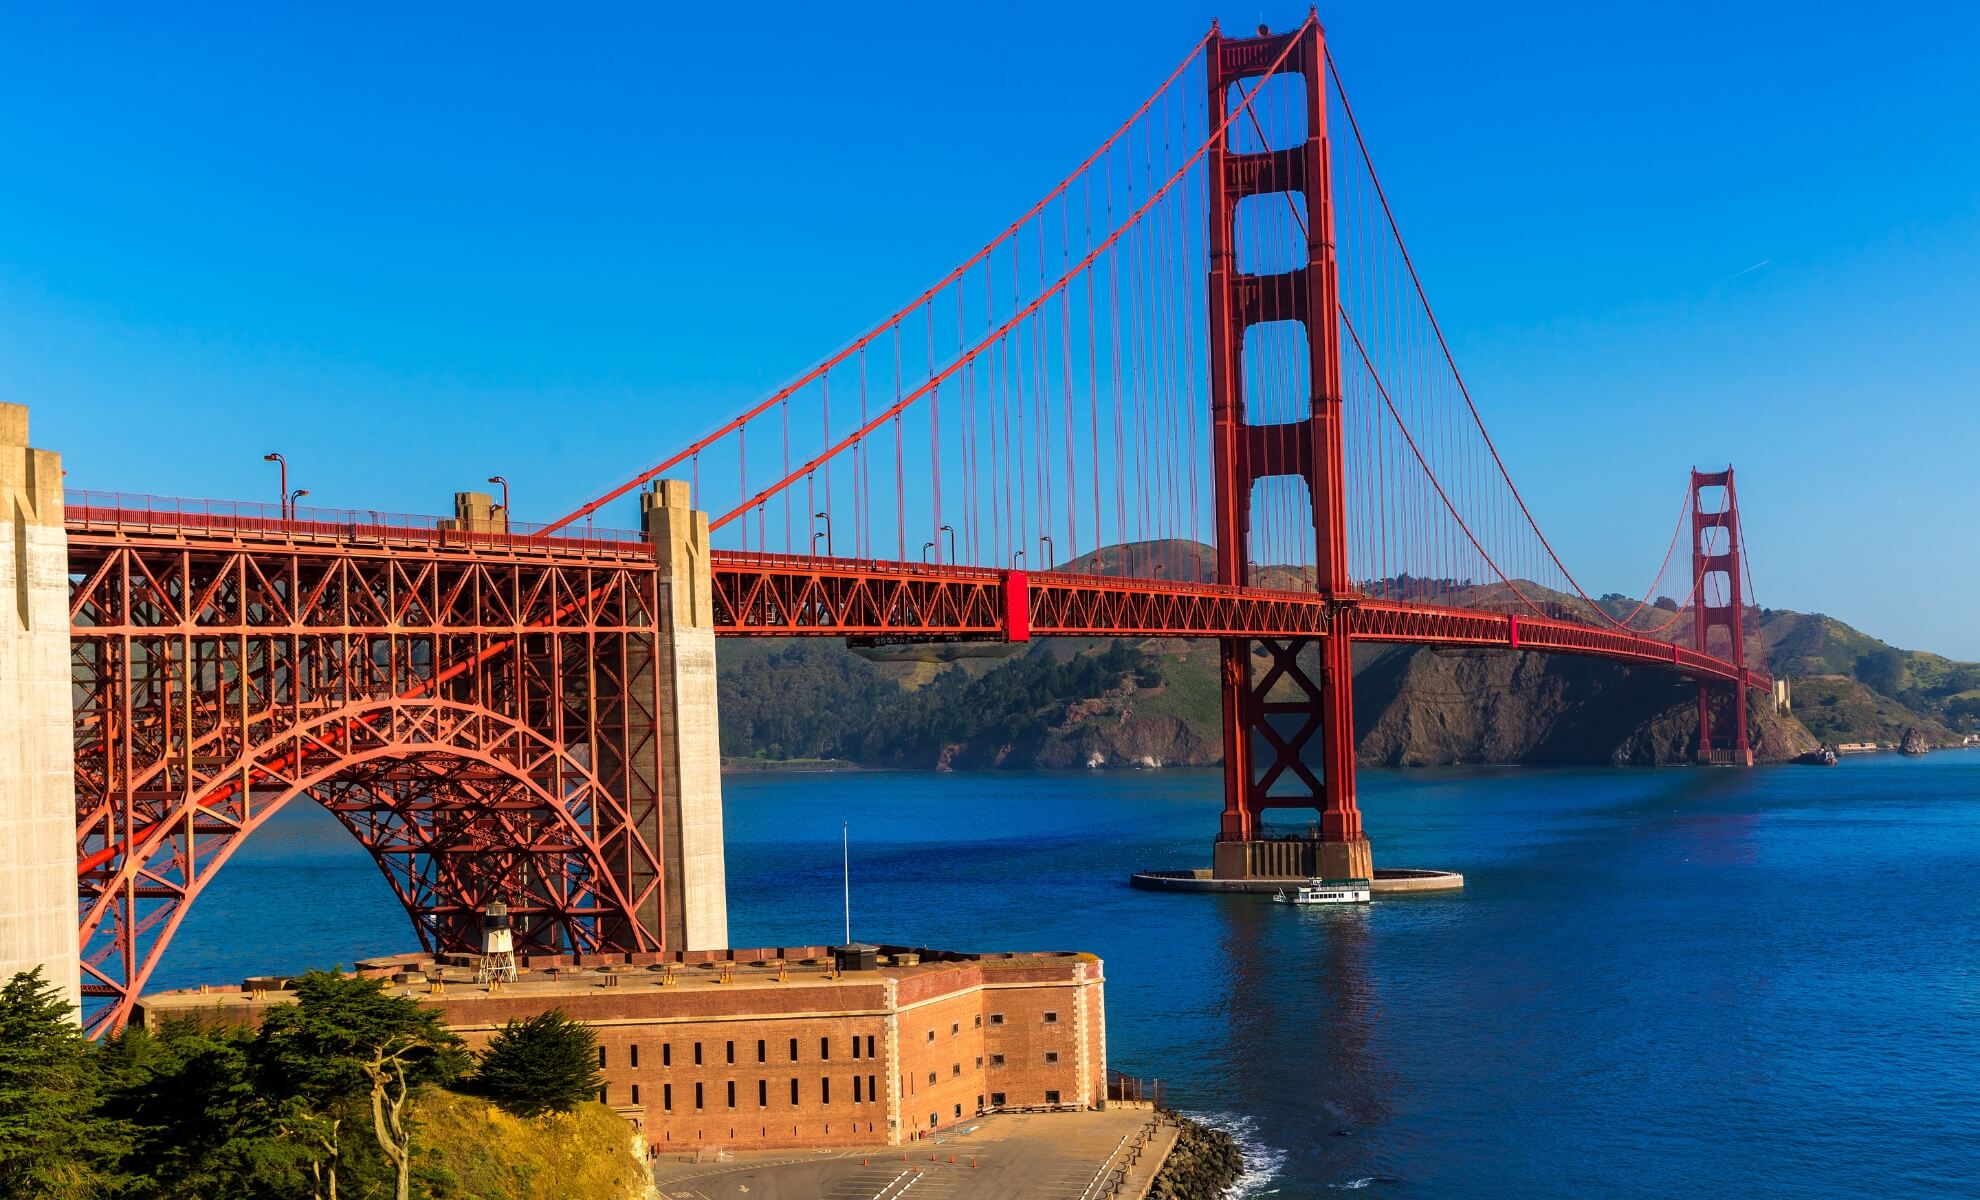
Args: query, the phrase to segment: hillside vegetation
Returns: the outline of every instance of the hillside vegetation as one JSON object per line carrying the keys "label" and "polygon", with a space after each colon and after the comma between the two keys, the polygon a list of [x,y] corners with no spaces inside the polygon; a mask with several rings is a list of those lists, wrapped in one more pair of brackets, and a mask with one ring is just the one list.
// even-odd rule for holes
{"label": "hillside vegetation", "polygon": [[[1031,767],[1209,765],[1220,760],[1218,657],[1214,641],[1051,639],[1018,646],[955,644],[856,649],[825,639],[735,640],[719,645],[722,743],[726,756],[752,761],[821,760],[894,767]],[[1692,760],[1696,742],[1696,688],[1667,672],[1574,657],[1505,650],[1454,652],[1414,647],[1359,647],[1355,675],[1358,758],[1369,764],[1561,763],[1652,765]],[[1895,648],[1829,617],[1775,609],[1750,609],[1745,620],[1750,656],[1791,680],[1793,715],[1779,714],[1755,694],[1749,732],[1759,758],[1786,761],[1828,743],[1894,742],[1909,728],[1941,746],[1980,726],[1980,665]],[[1172,541],[1107,548],[1068,566],[1108,573],[1160,564],[1164,578],[1204,578],[1215,561],[1206,546]],[[1666,598],[1651,606],[1611,594],[1600,599],[1605,609],[1641,628],[1668,625],[1659,636],[1690,642],[1691,617]],[[1478,607],[1510,607],[1517,602],[1504,587],[1393,579],[1378,585],[1402,595],[1437,590]],[[1301,571],[1269,567],[1260,574],[1270,586],[1300,587]],[[1567,606],[1571,598],[1523,586],[1539,603]]]}
{"label": "hillside vegetation", "polygon": [[480,1098],[436,1089],[419,1098],[413,1109],[420,1152],[417,1168],[432,1200],[562,1200],[568,1196],[603,1200],[635,1200],[651,1194],[651,1179],[640,1158],[633,1153],[631,1129],[625,1120],[603,1104],[587,1101],[567,1112],[528,1117],[514,1115]]}

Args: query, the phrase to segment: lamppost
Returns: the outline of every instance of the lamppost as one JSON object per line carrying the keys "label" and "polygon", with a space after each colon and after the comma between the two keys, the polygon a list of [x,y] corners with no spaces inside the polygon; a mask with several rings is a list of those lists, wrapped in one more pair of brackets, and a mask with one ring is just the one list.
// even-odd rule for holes
{"label": "lamppost", "polygon": [[1047,553],[1047,571],[1055,569],[1055,559],[1056,549],[1052,537],[1048,535],[1041,535],[1039,540],[1043,543]]}
{"label": "lamppost", "polygon": [[[822,535],[826,541],[826,557],[833,558],[832,531],[832,524],[830,514],[822,511],[814,514],[814,519],[824,521],[825,527]],[[815,556],[815,544],[820,534],[814,531],[813,538],[813,550]]]}
{"label": "lamppost", "polygon": [[1023,549],[1013,550],[1012,557],[1012,570],[1018,569],[1019,560],[1025,558],[1025,552]]}
{"label": "lamppost", "polygon": [[946,524],[939,527],[939,531],[948,533],[950,556],[948,561],[953,565],[956,561],[956,551],[955,532],[951,526]]}
{"label": "lamppost", "polygon": [[296,501],[310,494],[309,489],[298,489],[288,494],[286,508],[286,517],[290,520],[294,520],[297,510]]}
{"label": "lamppost", "polygon": [[487,482],[500,485],[502,494],[501,509],[505,527],[509,522],[510,503],[509,492],[509,484],[505,477],[497,475],[489,477]]}
{"label": "lamppost", "polygon": [[936,545],[932,540],[924,543],[921,552],[921,560],[926,566],[929,562],[929,551]]}
{"label": "lamppost", "polygon": [[281,510],[281,519],[288,520],[288,507],[287,469],[285,456],[277,452],[272,452],[264,455],[264,461],[277,463],[280,471],[278,498],[278,506]]}

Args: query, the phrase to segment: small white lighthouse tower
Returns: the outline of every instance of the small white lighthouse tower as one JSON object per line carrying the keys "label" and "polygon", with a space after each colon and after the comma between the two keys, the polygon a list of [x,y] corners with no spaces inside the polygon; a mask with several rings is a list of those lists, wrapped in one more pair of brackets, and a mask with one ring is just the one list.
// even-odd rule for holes
{"label": "small white lighthouse tower", "polygon": [[476,975],[477,981],[485,983],[493,981],[514,982],[517,977],[511,926],[506,903],[497,899],[488,903],[483,910],[482,952]]}

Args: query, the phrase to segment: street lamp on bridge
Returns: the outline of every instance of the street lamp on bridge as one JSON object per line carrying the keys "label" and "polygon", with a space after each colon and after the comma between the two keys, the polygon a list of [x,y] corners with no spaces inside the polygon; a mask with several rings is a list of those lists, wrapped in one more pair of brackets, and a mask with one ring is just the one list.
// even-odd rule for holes
{"label": "street lamp on bridge", "polygon": [[310,494],[309,489],[298,489],[288,495],[286,506],[286,518],[291,520],[295,519],[297,508],[296,501]]}
{"label": "street lamp on bridge", "polygon": [[822,534],[815,531],[812,536],[812,545],[814,556],[816,552],[816,543],[819,537],[823,536],[826,542],[826,557],[833,558],[832,533],[832,525],[829,513],[821,511],[814,514],[814,520],[822,520],[825,526]]}
{"label": "street lamp on bridge", "polygon": [[929,553],[935,544],[932,540],[924,543],[921,549],[921,560],[925,566],[929,563]]}
{"label": "street lamp on bridge", "polygon": [[286,520],[288,516],[287,466],[285,457],[278,452],[271,452],[264,455],[264,461],[277,463],[280,471],[278,497],[278,506],[281,511],[281,518]]}
{"label": "street lamp on bridge", "polygon": [[948,533],[950,555],[949,562],[953,565],[957,560],[955,534],[952,525],[940,525],[938,531]]}
{"label": "street lamp on bridge", "polygon": [[1048,535],[1041,535],[1040,540],[1046,549],[1047,565],[1045,569],[1049,571],[1055,569],[1055,559],[1056,549],[1052,537]]}
{"label": "street lamp on bridge", "polygon": [[505,524],[509,523],[510,505],[509,484],[505,477],[498,475],[488,477],[487,482],[500,485],[502,494],[501,507]]}

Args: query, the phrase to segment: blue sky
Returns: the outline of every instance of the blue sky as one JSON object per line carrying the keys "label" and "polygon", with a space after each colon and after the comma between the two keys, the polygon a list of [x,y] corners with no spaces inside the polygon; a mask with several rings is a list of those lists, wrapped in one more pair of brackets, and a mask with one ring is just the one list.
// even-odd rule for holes
{"label": "blue sky", "polygon": [[[1018,214],[1147,93],[1216,14],[1234,31],[1297,22],[1304,6],[763,6],[744,12],[628,6],[552,15],[538,7],[351,8],[330,16],[255,8],[84,14],[56,5],[0,14],[0,397],[32,405],[35,443],[63,451],[71,485],[191,496],[273,496],[265,450],[283,449],[314,504],[432,512],[495,471],[513,480],[519,518],[550,519],[663,456],[892,310]],[[1829,612],[1899,644],[1980,657],[1980,82],[1980,13],[1968,6],[1442,5],[1390,3],[1332,6],[1320,15],[1440,317],[1520,485],[1567,560],[1593,589],[1633,591],[1655,570],[1686,468],[1737,463],[1759,602]]]}

